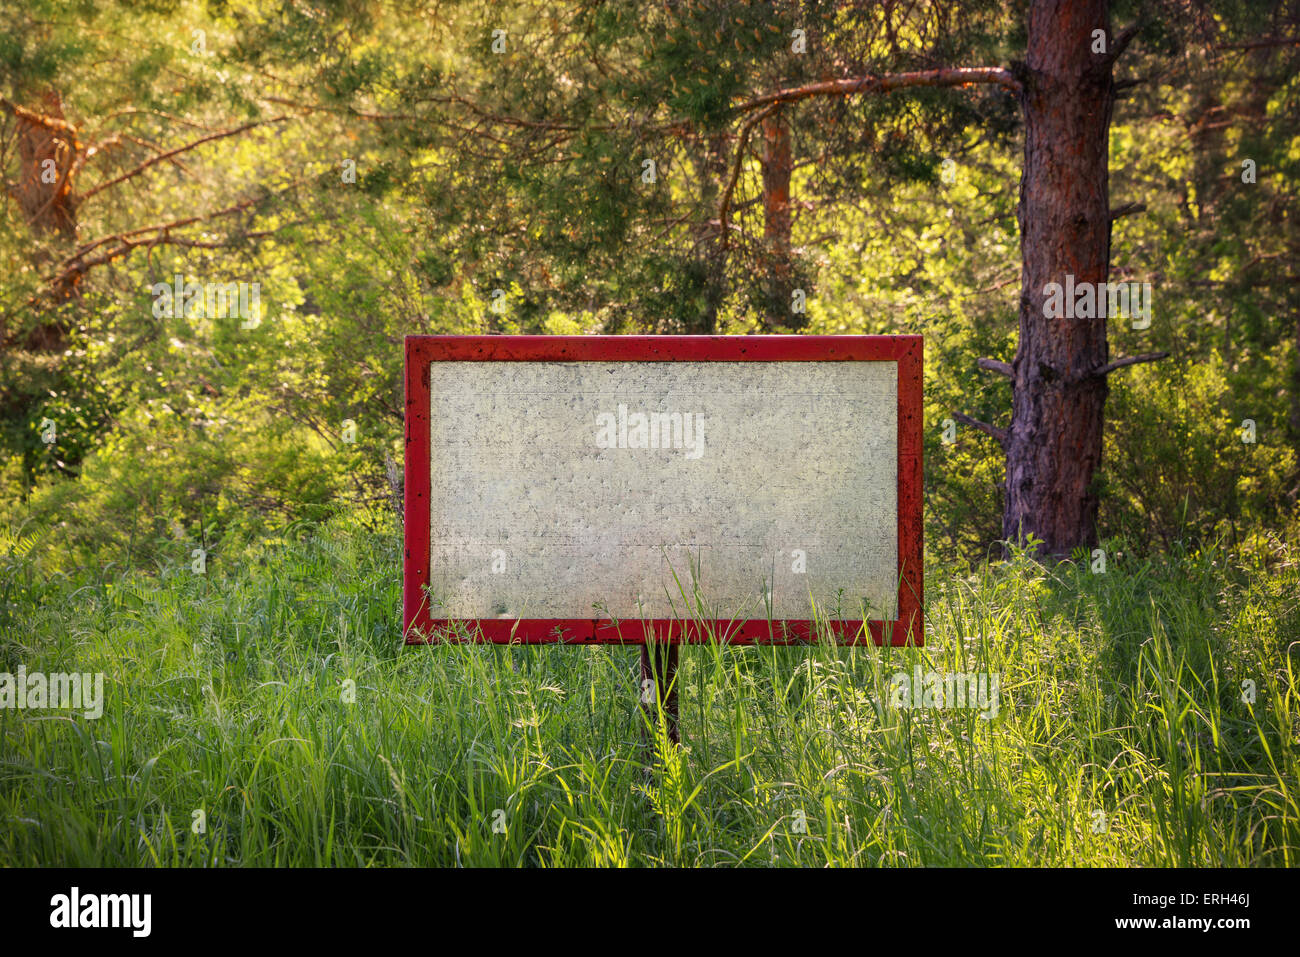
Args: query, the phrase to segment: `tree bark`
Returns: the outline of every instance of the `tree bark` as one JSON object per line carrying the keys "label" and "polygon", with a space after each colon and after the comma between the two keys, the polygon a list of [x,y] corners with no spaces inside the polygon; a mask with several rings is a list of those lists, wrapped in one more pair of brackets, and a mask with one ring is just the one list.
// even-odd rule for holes
{"label": "tree bark", "polygon": [[763,150],[761,159],[764,218],[764,234],[766,266],[766,302],[765,332],[783,329],[796,330],[806,325],[806,314],[792,312],[791,297],[793,290],[791,180],[793,166],[789,123],[782,110],[778,109],[762,121]]}
{"label": "tree bark", "polygon": [[[9,186],[8,193],[20,210],[24,220],[34,235],[69,242],[76,239],[78,199],[74,191],[74,180],[81,149],[77,128],[65,121],[59,92],[51,89],[40,95],[38,105],[33,110],[3,99],[0,106],[16,120],[18,167],[16,181]],[[39,319],[33,327],[11,336],[7,328],[0,326],[0,349],[18,347],[35,353],[60,353],[66,348],[68,330],[63,319],[52,312]],[[52,290],[55,303],[66,301],[76,292],[78,275],[69,282],[56,284]],[[40,243],[31,255],[31,261],[38,268],[44,268],[54,258],[50,247]]]}
{"label": "tree bark", "polygon": [[[1101,464],[1104,406],[1108,390],[1105,376],[1096,372],[1109,361],[1105,318],[1050,318],[1044,315],[1045,287],[1050,283],[1106,283],[1108,276],[1110,229],[1108,186],[1108,131],[1114,97],[1112,66],[1117,41],[1108,29],[1108,0],[1034,0],[1029,12],[1027,54],[1020,92],[1025,119],[1025,156],[1018,214],[1021,235],[1022,269],[1018,348],[1013,364],[1013,406],[1006,451],[1006,496],[1002,531],[1007,541],[1024,542],[1031,534],[1042,540],[1041,551],[1058,556],[1097,542],[1098,498],[1093,479]],[[1107,52],[1093,53],[1093,31],[1107,30]]]}
{"label": "tree bark", "polygon": [[57,233],[69,239],[76,235],[76,199],[73,189],[73,174],[78,144],[71,126],[64,121],[61,100],[57,92],[47,91],[43,96],[39,112],[25,111],[17,113],[20,172],[13,194],[29,226],[38,234]]}
{"label": "tree bark", "polygon": [[791,272],[791,236],[792,222],[790,204],[792,162],[789,124],[782,111],[778,110],[762,122],[763,141],[762,170],[765,245],[767,258],[771,324],[776,327],[793,324],[789,301]]}
{"label": "tree bark", "polygon": [[1292,401],[1289,420],[1293,445],[1297,453],[1297,463],[1300,463],[1300,306],[1293,305],[1295,326],[1294,331],[1295,360],[1292,371]]}

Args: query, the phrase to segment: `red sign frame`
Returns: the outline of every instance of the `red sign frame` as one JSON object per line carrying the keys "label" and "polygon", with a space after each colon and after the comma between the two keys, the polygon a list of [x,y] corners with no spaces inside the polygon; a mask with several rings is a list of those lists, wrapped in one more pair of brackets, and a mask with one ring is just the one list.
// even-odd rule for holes
{"label": "red sign frame", "polygon": [[[919,335],[898,336],[408,336],[405,340],[405,543],[403,587],[404,631],[408,645],[463,640],[444,633],[454,625],[464,624],[479,641],[495,643],[644,644],[648,640],[678,644],[718,640],[734,644],[801,644],[815,639],[814,623],[808,620],[753,620],[704,623],[669,619],[432,619],[426,606],[425,589],[429,580],[431,522],[430,509],[431,456],[429,366],[432,361],[605,361],[774,362],[895,361],[897,365],[897,439],[898,619],[865,622],[871,641],[878,645],[923,645],[922,415],[923,341]],[[867,643],[862,621],[829,621],[829,625],[839,644]]]}

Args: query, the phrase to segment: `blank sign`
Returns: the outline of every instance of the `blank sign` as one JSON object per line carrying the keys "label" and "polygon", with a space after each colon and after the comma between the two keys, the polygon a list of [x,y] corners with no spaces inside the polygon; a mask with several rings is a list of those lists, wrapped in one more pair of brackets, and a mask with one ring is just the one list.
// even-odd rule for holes
{"label": "blank sign", "polygon": [[412,337],[407,340],[406,622],[408,640],[639,642],[647,640],[804,642],[821,630],[842,641],[920,642],[920,342],[918,337]]}

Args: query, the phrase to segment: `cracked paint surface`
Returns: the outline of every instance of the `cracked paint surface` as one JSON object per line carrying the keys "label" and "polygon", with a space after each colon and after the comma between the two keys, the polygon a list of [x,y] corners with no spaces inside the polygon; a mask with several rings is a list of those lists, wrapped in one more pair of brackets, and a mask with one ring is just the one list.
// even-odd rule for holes
{"label": "cracked paint surface", "polygon": [[[437,361],[430,363],[431,495],[430,590],[437,618],[667,618],[685,614],[698,586],[708,618],[813,618],[812,603],[833,617],[870,618],[893,618],[897,597],[897,363],[893,362],[543,362]],[[665,441],[666,448],[617,447],[637,444],[635,415],[673,415],[698,417],[703,444]],[[626,441],[608,443],[610,417]]]}

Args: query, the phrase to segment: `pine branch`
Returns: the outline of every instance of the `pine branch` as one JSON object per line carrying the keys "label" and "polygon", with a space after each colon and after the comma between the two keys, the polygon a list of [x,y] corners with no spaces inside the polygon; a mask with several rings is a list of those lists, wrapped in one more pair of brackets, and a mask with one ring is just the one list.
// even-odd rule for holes
{"label": "pine branch", "polygon": [[888,93],[895,90],[923,87],[961,87],[979,85],[998,85],[1014,93],[1021,92],[1022,86],[1009,70],[997,67],[974,67],[970,68],[944,68],[932,70],[845,78],[808,84],[784,89],[749,100],[736,108],[741,113],[775,104],[788,103],[819,96],[847,96],[862,93]]}
{"label": "pine branch", "polygon": [[990,436],[1005,449],[1008,442],[1008,435],[1007,431],[976,419],[963,413],[953,411],[953,416],[956,420],[968,425]]}
{"label": "pine branch", "polygon": [[1126,357],[1109,363],[1100,367],[1093,371],[1092,376],[1105,376],[1121,368],[1141,363],[1160,360],[1171,355],[1166,350],[1161,352],[1149,353]]}
{"label": "pine branch", "polygon": [[282,116],[265,120],[253,121],[238,127],[219,131],[174,149],[154,156],[130,170],[112,179],[99,184],[80,196],[78,201],[83,203],[98,193],[138,175],[156,164],[169,160],[178,155],[213,141],[237,135],[253,128],[287,121],[289,117]]}
{"label": "pine branch", "polygon": [[724,248],[728,245],[729,238],[728,229],[728,213],[731,202],[740,174],[748,141],[755,126],[778,109],[780,104],[774,103],[750,117],[741,128],[735,159],[730,177],[720,201],[718,220],[721,232],[721,241]]}
{"label": "pine branch", "polygon": [[0,97],[0,108],[11,115],[30,124],[36,125],[46,129],[66,142],[76,150],[79,146],[76,127],[59,118],[47,116],[27,109],[11,102],[8,98]]}
{"label": "pine branch", "polygon": [[1121,56],[1142,27],[1142,21],[1139,20],[1112,37],[1110,43],[1108,52],[1105,57],[1105,62],[1113,64]]}
{"label": "pine branch", "polygon": [[[79,277],[95,267],[113,262],[137,248],[164,245],[188,246],[198,248],[221,248],[234,244],[229,242],[210,242],[171,235],[172,231],[200,223],[205,223],[251,209],[265,200],[265,196],[254,196],[216,211],[125,231],[105,236],[81,246],[62,263],[62,270],[48,280],[49,287],[56,292],[70,288]],[[280,229],[293,224],[287,223],[272,230],[248,234],[246,238],[258,238],[271,235]],[[300,179],[286,186],[282,192],[287,192],[304,181]],[[102,247],[108,247],[93,257],[88,254]]]}
{"label": "pine branch", "polygon": [[1113,222],[1123,217],[1146,211],[1147,207],[1145,203],[1139,202],[1130,202],[1118,207],[1111,209],[1109,215],[1110,222]]}

